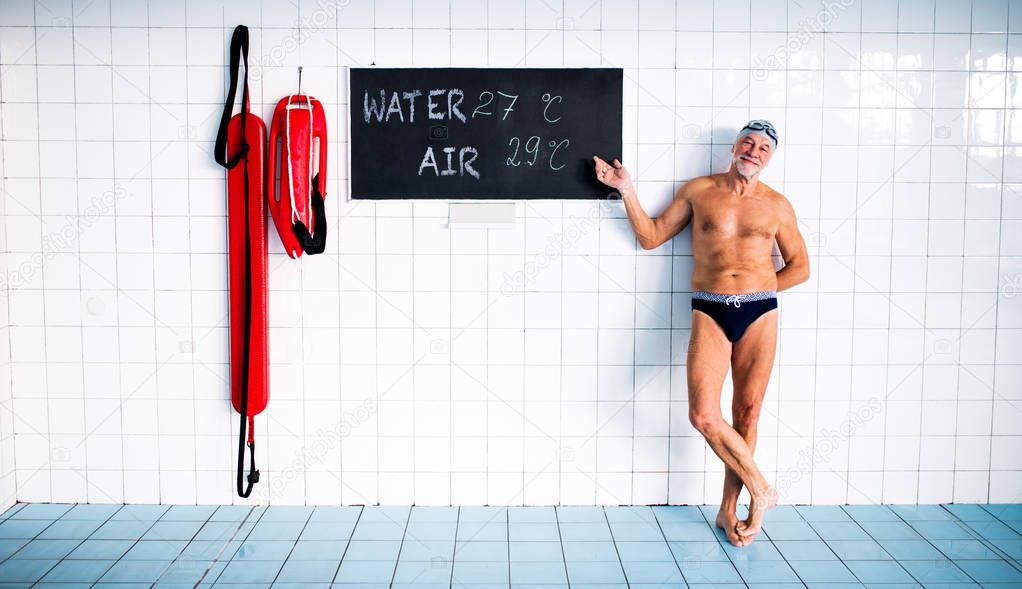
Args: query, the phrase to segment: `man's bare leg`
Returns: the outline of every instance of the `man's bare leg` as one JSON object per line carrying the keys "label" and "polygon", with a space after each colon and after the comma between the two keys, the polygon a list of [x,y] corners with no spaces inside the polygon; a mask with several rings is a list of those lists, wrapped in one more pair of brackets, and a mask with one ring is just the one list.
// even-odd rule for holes
{"label": "man's bare leg", "polygon": [[743,485],[737,475],[729,468],[725,467],[724,489],[722,495],[721,506],[714,522],[726,535],[730,543],[740,548],[752,542],[754,536],[744,536],[739,534],[737,530],[738,519],[737,514],[737,502]]}
{"label": "man's bare leg", "polygon": [[[728,371],[732,345],[717,329],[703,325],[705,316],[697,312],[693,312],[693,329],[689,345],[687,365],[689,388],[690,408],[694,405],[692,391],[698,390],[701,398],[705,398],[706,403],[718,407],[720,403],[720,393]],[[734,506],[742,483],[730,468],[725,467],[725,498],[729,496],[729,481],[733,478],[739,485],[735,491],[730,511],[725,511],[723,501],[721,510],[717,515],[715,523],[724,532],[731,543],[737,546],[743,546],[750,541],[739,535],[736,529],[737,519]]]}
{"label": "man's bare leg", "polygon": [[[743,484],[734,471],[725,466],[725,475],[720,509],[716,517],[716,525],[724,531],[732,544],[740,547],[751,543],[753,536],[743,536],[738,534],[736,525],[739,520],[737,516],[737,503]],[[756,445],[756,427],[749,428],[736,411],[738,400],[736,391],[736,397],[733,403],[733,413],[732,425],[748,444],[753,453]]]}
{"label": "man's bare leg", "polygon": [[756,466],[749,446],[740,434],[723,419],[720,406],[721,388],[731,360],[732,347],[720,328],[710,317],[695,310],[692,315],[692,329],[688,354],[687,370],[689,395],[689,418],[694,427],[702,434],[711,448],[750,490],[753,497],[750,507],[750,517],[744,531],[736,524],[735,531],[747,536],[757,532],[764,508],[769,508],[771,495],[776,504],[776,494]]}
{"label": "man's bare leg", "polygon": [[[771,311],[757,319],[747,330],[741,339],[732,346],[732,375],[734,383],[734,395],[732,403],[732,423],[734,428],[746,441],[753,453],[756,445],[759,418],[765,393],[769,380],[776,348],[777,324],[777,311]],[[737,475],[729,467],[726,471],[720,511],[717,516],[718,522],[733,525],[738,521],[736,511],[738,498],[743,486]],[[731,542],[742,547],[752,541],[753,535],[737,535],[738,542]]]}

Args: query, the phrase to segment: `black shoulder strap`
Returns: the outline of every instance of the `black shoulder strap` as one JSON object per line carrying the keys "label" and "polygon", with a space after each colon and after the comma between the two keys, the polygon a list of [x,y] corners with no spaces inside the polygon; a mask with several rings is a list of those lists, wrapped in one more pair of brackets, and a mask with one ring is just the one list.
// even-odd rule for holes
{"label": "black shoulder strap", "polygon": [[327,221],[325,213],[324,198],[319,188],[319,174],[313,178],[311,199],[313,228],[314,235],[310,234],[308,228],[299,220],[292,225],[292,230],[306,254],[311,255],[323,253],[326,247]]}
{"label": "black shoulder strap", "polygon": [[245,67],[242,95],[241,112],[243,117],[247,118],[248,108],[248,59],[249,39],[248,28],[243,25],[238,25],[232,35],[230,51],[230,84],[214,146],[214,156],[218,164],[228,169],[233,168],[247,152],[249,147],[243,138],[241,149],[229,159],[227,153],[227,130],[234,104],[239,80],[239,70],[242,59]]}

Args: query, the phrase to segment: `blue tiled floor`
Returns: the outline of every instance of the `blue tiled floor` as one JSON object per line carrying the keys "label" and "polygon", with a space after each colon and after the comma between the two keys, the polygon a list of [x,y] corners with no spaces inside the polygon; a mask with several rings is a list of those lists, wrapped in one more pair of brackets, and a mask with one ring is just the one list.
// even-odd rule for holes
{"label": "blue tiled floor", "polygon": [[716,507],[565,507],[561,508],[423,507],[280,507],[20,504],[0,515],[0,589],[134,589],[138,588],[309,589],[445,588],[618,589],[745,587],[752,589],[815,588],[1022,588],[1022,505],[832,506],[781,506],[769,513],[762,533],[750,547],[734,548],[712,524]]}

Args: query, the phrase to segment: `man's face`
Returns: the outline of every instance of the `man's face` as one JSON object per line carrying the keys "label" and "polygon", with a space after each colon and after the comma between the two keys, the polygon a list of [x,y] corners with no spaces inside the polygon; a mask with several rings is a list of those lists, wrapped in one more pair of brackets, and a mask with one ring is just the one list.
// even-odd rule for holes
{"label": "man's face", "polygon": [[740,175],[748,179],[756,175],[767,165],[773,154],[773,143],[767,136],[757,133],[752,133],[738,139],[732,148],[733,158],[732,164]]}

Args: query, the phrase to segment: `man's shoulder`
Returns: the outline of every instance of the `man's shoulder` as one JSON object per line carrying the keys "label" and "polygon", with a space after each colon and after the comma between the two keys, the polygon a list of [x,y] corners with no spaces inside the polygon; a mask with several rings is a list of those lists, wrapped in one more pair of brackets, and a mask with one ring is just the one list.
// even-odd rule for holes
{"label": "man's shoulder", "polygon": [[787,200],[785,196],[778,191],[769,185],[759,180],[759,186],[762,195],[772,200],[778,201],[778,202]]}
{"label": "man's shoulder", "polygon": [[793,211],[793,208],[788,198],[778,191],[764,183],[760,182],[760,186],[762,187],[764,196],[782,211]]}
{"label": "man's shoulder", "polygon": [[678,190],[679,195],[683,195],[692,198],[696,197],[707,190],[711,189],[718,185],[719,181],[718,175],[707,175],[692,178],[685,182]]}
{"label": "man's shoulder", "polygon": [[723,176],[722,174],[712,174],[708,175],[700,176],[695,177],[688,181],[688,184],[705,187],[714,186],[718,184]]}

